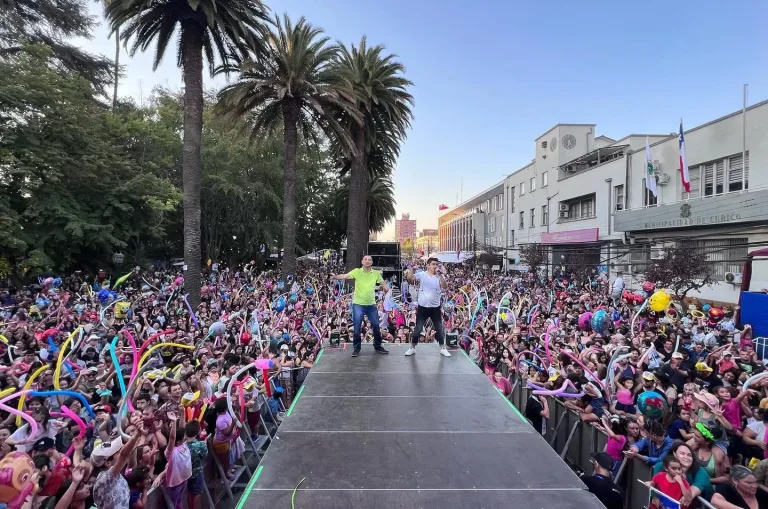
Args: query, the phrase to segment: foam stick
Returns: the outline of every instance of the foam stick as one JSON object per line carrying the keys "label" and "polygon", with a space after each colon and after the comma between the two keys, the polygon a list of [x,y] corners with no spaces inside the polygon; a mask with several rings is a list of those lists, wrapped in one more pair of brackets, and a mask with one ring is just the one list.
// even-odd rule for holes
{"label": "foam stick", "polygon": [[169,346],[186,349],[192,349],[196,348],[192,345],[178,344],[180,343],[162,342],[164,343],[159,343],[153,346],[147,350],[142,357],[139,362],[139,369],[144,364],[146,360],[151,354],[155,349],[165,346]]}
{"label": "foam stick", "polygon": [[[29,391],[34,381],[41,373],[50,368],[49,364],[43,364],[29,376],[23,388],[22,392]],[[26,393],[21,394],[17,408],[19,413],[23,411],[26,398]],[[16,423],[16,427],[21,426],[22,418],[17,413]]]}
{"label": "foam stick", "polygon": [[579,359],[575,357],[567,351],[563,350],[561,353],[565,355],[578,364],[584,370],[585,374],[591,375],[592,379],[598,383],[604,391],[606,389],[605,384],[600,380],[598,376],[587,368]]}
{"label": "foam stick", "polygon": [[64,396],[68,396],[77,398],[82,403],[86,410],[92,418],[95,418],[95,414],[91,406],[83,395],[83,394],[74,391],[66,390],[56,390],[52,391],[30,391],[30,395],[34,397],[37,396],[44,397],[61,395]]}
{"label": "foam stick", "polygon": [[650,299],[646,299],[641,306],[637,311],[633,317],[632,321],[631,322],[631,335],[634,339],[634,330],[636,321],[641,312],[648,306],[649,300]]}
{"label": "foam stick", "polygon": [[100,323],[103,327],[108,328],[104,323],[104,317],[106,310],[115,305],[119,302],[126,299],[123,298],[125,297],[119,297],[106,306],[102,307],[101,311],[100,312]]}
{"label": "foam stick", "polygon": [[81,327],[77,327],[68,337],[62,345],[59,351],[59,354],[55,370],[54,371],[54,377],[53,381],[55,390],[60,390],[60,379],[61,367],[63,363],[64,355],[67,347],[71,342],[75,334]]}
{"label": "foam stick", "polygon": [[123,329],[123,331],[127,337],[131,346],[133,358],[131,374],[129,378],[129,381],[133,379],[138,368],[138,356],[136,343],[134,337],[130,331],[127,327]]}
{"label": "foam stick", "polygon": [[0,403],[0,409],[11,414],[16,415],[18,420],[26,420],[30,428],[27,435],[27,438],[19,443],[25,443],[34,441],[37,439],[37,435],[39,428],[38,424],[33,417],[24,412],[21,412],[15,409],[10,406]]}
{"label": "foam stick", "polygon": [[199,328],[199,323],[195,314],[191,306],[188,301],[188,293],[184,295],[184,301],[190,313],[192,319],[196,328]]}
{"label": "foam stick", "polygon": [[[65,416],[73,420],[78,426],[80,430],[78,438],[84,438],[86,431],[86,426],[83,420],[76,414],[65,405],[61,405],[61,412],[51,412],[51,415],[56,416]],[[71,456],[74,450],[74,444],[71,444],[64,456],[72,457]]]}
{"label": "foam stick", "polygon": [[513,359],[513,365],[516,366],[518,365],[520,357],[525,354],[530,354],[537,358],[543,367],[545,365],[544,360],[535,353],[534,352],[529,350],[525,350],[515,355]]}
{"label": "foam stick", "polygon": [[542,368],[533,363],[533,362],[523,359],[523,360],[519,361],[528,365],[539,371],[545,371],[544,368]]}
{"label": "foam stick", "polygon": [[742,392],[746,391],[753,382],[757,380],[765,377],[768,376],[768,372],[762,372],[748,378],[744,383],[742,389],[741,393]]}
{"label": "foam stick", "polygon": [[[151,359],[147,364],[140,368],[137,374],[129,383],[127,390],[126,395],[122,400],[117,415],[120,416],[124,415],[125,410],[127,403],[135,389],[137,381],[139,380],[144,372],[154,367],[155,359]],[[132,437],[126,434],[122,427],[123,418],[117,418],[117,424],[118,430],[123,439],[128,440]]]}
{"label": "foam stick", "polygon": [[533,319],[538,311],[540,305],[536,304],[531,308],[529,310],[528,316],[528,320],[527,320],[529,324],[533,321]]}
{"label": "foam stick", "polygon": [[576,388],[575,387],[570,380],[565,380],[560,388],[556,390],[548,390],[545,388],[537,385],[532,382],[528,381],[528,387],[535,389],[533,392],[534,395],[550,396],[554,396],[574,398],[580,398],[584,396],[584,392],[576,393],[574,394],[565,392],[565,390],[568,386]]}
{"label": "foam stick", "polygon": [[142,345],[139,349],[137,356],[141,357],[143,353],[152,341],[161,336],[166,334],[170,334],[176,331],[169,329],[157,333],[149,337]]}
{"label": "foam stick", "polygon": [[[125,398],[126,393],[126,389],[125,385],[124,380],[117,355],[115,349],[118,338],[119,337],[115,336],[109,345],[109,350],[115,371],[115,377],[117,378],[118,382],[121,392],[122,397]],[[131,412],[135,411],[131,402],[129,400],[128,405]],[[123,416],[119,416],[120,418]]]}
{"label": "foam stick", "polygon": [[112,288],[113,290],[117,289],[117,287],[124,283],[133,273],[132,269],[129,273],[122,276],[116,281]]}
{"label": "foam stick", "polygon": [[557,325],[553,324],[547,330],[545,334],[544,342],[545,352],[550,365],[554,363],[549,347],[550,337],[551,332],[557,328]]}

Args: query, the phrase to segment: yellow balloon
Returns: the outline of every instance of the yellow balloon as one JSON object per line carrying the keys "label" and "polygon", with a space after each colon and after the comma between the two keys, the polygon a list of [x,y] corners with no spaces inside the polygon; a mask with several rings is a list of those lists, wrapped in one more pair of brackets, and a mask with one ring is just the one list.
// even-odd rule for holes
{"label": "yellow balloon", "polygon": [[653,293],[649,300],[649,306],[652,311],[656,312],[660,312],[665,310],[668,306],[671,300],[669,295],[663,290],[658,290]]}

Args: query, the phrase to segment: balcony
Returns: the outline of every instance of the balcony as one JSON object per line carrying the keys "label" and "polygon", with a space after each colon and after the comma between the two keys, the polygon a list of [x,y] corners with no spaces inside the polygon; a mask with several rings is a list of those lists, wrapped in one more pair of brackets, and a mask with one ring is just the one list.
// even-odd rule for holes
{"label": "balcony", "polygon": [[580,174],[602,165],[624,157],[625,152],[629,149],[629,145],[617,145],[597,149],[571,161],[563,165],[558,168],[558,181],[560,181]]}
{"label": "balcony", "polygon": [[614,227],[616,231],[632,232],[639,231],[710,226],[725,226],[733,224],[768,221],[768,189],[764,188],[742,192],[738,191],[714,196],[701,197],[637,209],[616,212],[614,218]]}

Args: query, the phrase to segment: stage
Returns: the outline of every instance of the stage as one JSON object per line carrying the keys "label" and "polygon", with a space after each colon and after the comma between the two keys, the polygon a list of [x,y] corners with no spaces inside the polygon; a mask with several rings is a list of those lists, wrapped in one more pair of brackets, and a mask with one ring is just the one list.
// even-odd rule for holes
{"label": "stage", "polygon": [[304,478],[295,495],[295,509],[416,509],[493,508],[505,507],[558,509],[602,507],[570,469],[463,353],[455,350],[451,359],[440,356],[436,345],[419,345],[416,356],[404,357],[407,346],[388,344],[389,355],[377,354],[370,345],[364,345],[360,357],[350,358],[351,350],[324,349],[310,373],[238,505],[238,509],[265,509],[290,508],[293,491]]}

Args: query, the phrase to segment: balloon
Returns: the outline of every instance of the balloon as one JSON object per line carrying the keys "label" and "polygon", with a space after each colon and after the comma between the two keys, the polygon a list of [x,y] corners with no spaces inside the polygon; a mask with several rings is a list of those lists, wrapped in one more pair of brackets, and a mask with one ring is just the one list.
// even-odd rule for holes
{"label": "balloon", "polygon": [[250,343],[251,337],[250,332],[249,334],[246,330],[240,335],[240,339],[241,343],[246,345]]}
{"label": "balloon", "polygon": [[50,302],[47,298],[38,297],[35,301],[35,306],[36,304],[37,308],[41,310],[46,308],[49,306]]}
{"label": "balloon", "polygon": [[586,331],[590,330],[591,326],[592,314],[591,312],[586,312],[581,314],[578,318],[578,325],[581,330]]}
{"label": "balloon", "polygon": [[[274,361],[269,359],[259,358],[254,363],[255,367],[258,369],[270,369],[274,367],[275,367],[275,365]],[[251,366],[246,366],[249,367]]]}
{"label": "balloon", "polygon": [[506,299],[502,299],[500,303],[502,305],[500,306],[508,307],[510,304],[510,300],[505,298]]}
{"label": "balloon", "polygon": [[281,290],[280,291],[284,289],[285,285],[283,281],[278,281],[276,285],[277,290]]}
{"label": "balloon", "polygon": [[[117,379],[121,392],[123,398],[126,394],[126,389],[119,362],[115,349],[117,342],[118,338],[119,337],[115,336],[109,345],[109,350],[111,358],[114,368],[116,372],[115,376]],[[131,403],[129,400],[129,405]]]}
{"label": "balloon", "polygon": [[184,278],[180,276],[176,278],[173,284],[178,287],[184,284]]}
{"label": "balloon", "polygon": [[646,281],[641,286],[643,290],[647,293],[653,292],[655,288],[655,283],[654,283],[650,281]]}
{"label": "balloon", "polygon": [[[73,420],[78,426],[80,430],[78,437],[83,438],[86,432],[86,426],[83,420],[76,414],[65,405],[61,405],[61,412],[51,412],[51,415],[57,417],[62,416],[67,417]],[[71,444],[65,455],[67,456],[71,456],[74,449],[74,444]]]}
{"label": "balloon", "polygon": [[21,507],[29,495],[35,493],[38,489],[35,483],[30,480],[32,475],[36,470],[34,463],[28,454],[22,452],[14,451],[7,454],[0,462],[0,472],[6,473],[0,482],[0,503],[6,504],[10,507]]}
{"label": "balloon", "polygon": [[289,297],[289,302],[294,303],[296,303],[298,300],[298,296],[296,293],[292,293]]}
{"label": "balloon", "polygon": [[296,303],[294,307],[297,310],[301,310],[303,307],[303,302],[300,301]]}
{"label": "balloon", "polygon": [[272,309],[277,312],[282,312],[285,308],[286,304],[284,299],[281,297],[275,300],[272,305]]}
{"label": "balloon", "polygon": [[195,314],[192,308],[187,299],[188,295],[189,294],[185,294],[184,297],[184,301],[189,311],[194,324],[196,328],[199,328],[199,323]]}
{"label": "balloon", "polygon": [[666,414],[667,408],[667,402],[666,397],[654,391],[645,391],[639,395],[637,402],[638,409],[646,417],[650,419],[660,419]]}
{"label": "balloon", "polygon": [[591,327],[594,332],[598,333],[602,333],[605,331],[607,324],[610,320],[610,318],[605,310],[599,309],[592,316],[590,322]]}
{"label": "balloon", "polygon": [[721,321],[724,317],[724,313],[722,309],[713,307],[709,309],[707,313],[709,318],[711,322],[717,323]]}
{"label": "balloon", "polygon": [[209,335],[215,337],[220,336],[224,334],[226,330],[226,326],[223,322],[217,321],[212,324],[209,328]]}
{"label": "balloon", "polygon": [[555,390],[548,390],[529,381],[527,383],[529,388],[534,389],[533,394],[535,395],[552,396],[556,396],[570,398],[580,398],[584,396],[584,392],[576,393],[569,393],[565,392],[566,388],[570,386],[571,387],[576,388],[570,380],[565,380],[560,388]]}
{"label": "balloon", "polygon": [[444,308],[445,312],[449,314],[452,313],[455,309],[455,303],[452,301],[446,301],[444,304]]}
{"label": "balloon", "polygon": [[97,296],[99,301],[102,305],[103,306],[107,305],[110,302],[111,298],[111,292],[107,289],[103,289],[98,292]]}
{"label": "balloon", "polygon": [[154,345],[147,350],[141,358],[139,362],[139,369],[144,364],[146,360],[151,354],[155,349],[165,346],[169,346],[186,349],[190,349],[194,350],[196,346],[192,345],[187,345],[176,343],[165,342]]}
{"label": "balloon", "polygon": [[713,307],[709,304],[707,303],[702,306],[702,311],[706,313],[707,312]]}
{"label": "balloon", "polygon": [[24,409],[24,405],[26,398],[26,393],[29,392],[30,388],[37,377],[49,367],[47,364],[43,364],[29,376],[28,376],[24,386],[23,387],[23,394],[21,394],[18,405],[18,411],[16,421],[16,427],[21,426],[22,417],[20,415]]}
{"label": "balloon", "polygon": [[144,292],[149,292],[150,290],[150,286],[147,284],[143,284],[141,287],[141,291]]}
{"label": "balloon", "polygon": [[80,401],[85,408],[89,415],[93,418],[95,418],[95,414],[92,408],[86,399],[81,393],[73,391],[67,390],[56,390],[52,391],[30,391],[30,396],[34,397],[38,396],[42,397],[55,396],[61,395],[64,396],[68,396],[76,398]]}
{"label": "balloon", "polygon": [[307,295],[312,295],[314,290],[313,289],[312,287],[307,287],[305,291],[306,291]]}
{"label": "balloon", "polygon": [[661,290],[657,290],[649,299],[649,306],[652,311],[656,312],[660,312],[665,310],[668,306],[671,300],[669,295],[665,291]]}

